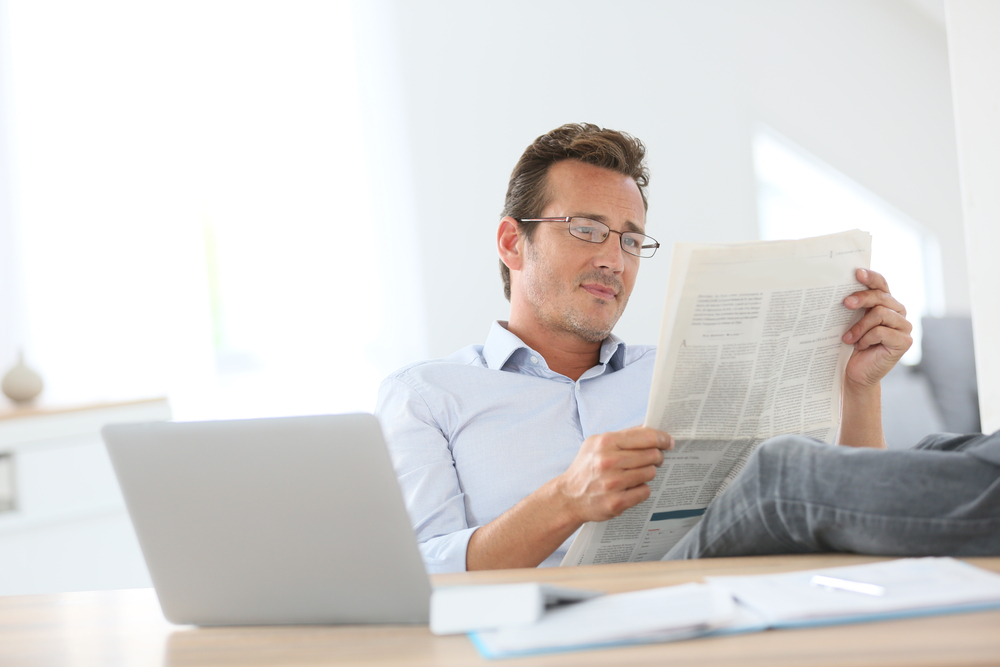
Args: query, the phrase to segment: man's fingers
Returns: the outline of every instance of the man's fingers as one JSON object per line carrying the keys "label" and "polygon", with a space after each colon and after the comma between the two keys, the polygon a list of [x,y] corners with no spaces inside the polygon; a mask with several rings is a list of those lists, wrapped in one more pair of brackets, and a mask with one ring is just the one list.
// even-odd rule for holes
{"label": "man's fingers", "polygon": [[630,488],[622,494],[626,509],[635,505],[647,499],[650,495],[651,491],[648,485],[643,483]]}
{"label": "man's fingers", "polygon": [[605,491],[604,501],[606,508],[611,514],[616,516],[626,509],[646,499],[650,494],[648,483],[655,475],[655,468],[648,466],[646,468],[624,471],[613,480],[609,480],[608,487]]}
{"label": "man's fingers", "polygon": [[653,448],[663,450],[673,449],[674,443],[673,437],[664,432],[645,427],[636,427],[617,432],[604,434],[604,437],[608,438],[608,444],[612,444],[619,449],[624,450],[646,449]]}
{"label": "man's fingers", "polygon": [[645,427],[637,427],[619,431],[593,435],[586,439],[576,460],[562,476],[564,493],[581,507],[580,516],[587,520],[604,520],[618,515],[625,510],[646,499],[651,494],[648,484],[656,475],[658,466],[662,464],[665,451],[673,448],[674,440],[668,433]]}
{"label": "man's fingers", "polygon": [[623,470],[639,468],[652,465],[658,467],[662,464],[664,457],[663,450],[656,448],[645,448],[647,449],[625,450],[619,453],[618,458],[618,467]]}
{"label": "man's fingers", "polygon": [[852,294],[844,299],[844,305],[852,310],[866,309],[866,314],[843,335],[842,340],[849,344],[856,344],[864,338],[865,346],[858,349],[864,349],[878,343],[871,341],[889,334],[867,335],[874,329],[880,327],[896,330],[905,334],[898,339],[901,343],[912,330],[912,324],[906,320],[906,308],[890,294],[887,282],[881,274],[867,269],[857,269],[856,274],[857,280],[869,288]]}
{"label": "man's fingers", "polygon": [[856,280],[870,289],[878,290],[885,292],[889,292],[889,288],[886,279],[880,273],[867,269],[856,269]]}
{"label": "man's fingers", "polygon": [[843,341],[850,344],[856,343],[870,331],[877,327],[885,327],[899,331],[908,335],[912,330],[912,325],[902,314],[895,310],[881,306],[868,309],[865,315],[844,334]]}
{"label": "man's fingers", "polygon": [[606,520],[618,516],[626,510],[646,500],[651,495],[651,490],[647,484],[641,483],[616,494],[612,497],[605,499],[599,514],[600,517],[595,520]]}
{"label": "man's fingers", "polygon": [[[608,508],[612,507],[620,502],[621,497],[637,487],[645,487],[648,492],[647,483],[653,480],[658,469],[651,465],[627,470],[618,470],[614,474],[605,476],[593,487],[591,496],[599,503]],[[628,505],[618,508],[618,512],[625,509]]]}
{"label": "man's fingers", "polygon": [[655,476],[656,472],[656,468],[650,465],[643,467],[622,471],[619,478],[620,489],[623,490],[632,488],[646,483],[652,480]]}
{"label": "man's fingers", "polygon": [[877,290],[869,290],[854,293],[844,299],[844,305],[852,310],[864,309],[868,309],[880,306],[888,308],[906,316],[906,307],[898,301],[890,293]]}
{"label": "man's fingers", "polygon": [[899,358],[912,344],[912,337],[907,333],[890,327],[878,326],[866,332],[856,344],[856,349],[862,351],[877,345],[881,345],[890,351],[892,357]]}
{"label": "man's fingers", "polygon": [[845,298],[843,303],[848,308],[852,310],[882,306],[900,313],[904,316],[906,315],[906,308],[888,292],[880,290],[871,289],[854,293]]}
{"label": "man's fingers", "polygon": [[873,271],[859,268],[856,273],[858,281],[865,285],[869,289],[855,292],[844,299],[843,304],[850,309],[871,308],[881,305],[901,313],[905,318],[906,312],[905,306],[895,299],[889,291],[888,284],[882,275]]}

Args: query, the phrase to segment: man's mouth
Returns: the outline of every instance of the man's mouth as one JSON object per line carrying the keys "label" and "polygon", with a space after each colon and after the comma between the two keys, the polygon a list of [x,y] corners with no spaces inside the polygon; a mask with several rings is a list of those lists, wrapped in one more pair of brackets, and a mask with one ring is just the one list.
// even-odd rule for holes
{"label": "man's mouth", "polygon": [[612,300],[616,298],[617,292],[614,288],[595,283],[582,284],[581,287],[589,293],[601,299]]}

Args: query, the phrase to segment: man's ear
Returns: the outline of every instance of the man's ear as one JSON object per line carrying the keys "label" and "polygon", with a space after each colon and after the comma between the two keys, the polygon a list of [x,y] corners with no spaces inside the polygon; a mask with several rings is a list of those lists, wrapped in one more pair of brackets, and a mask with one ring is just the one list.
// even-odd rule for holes
{"label": "man's ear", "polygon": [[523,247],[519,224],[514,218],[508,216],[501,219],[498,229],[497,236],[498,253],[502,262],[511,270],[520,270],[523,262]]}

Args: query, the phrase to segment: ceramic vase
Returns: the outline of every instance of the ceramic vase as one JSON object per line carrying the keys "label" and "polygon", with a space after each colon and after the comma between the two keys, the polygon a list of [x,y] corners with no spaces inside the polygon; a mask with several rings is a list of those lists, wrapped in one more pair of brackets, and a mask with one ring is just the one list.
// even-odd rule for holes
{"label": "ceramic vase", "polygon": [[42,390],[44,385],[40,375],[24,363],[23,351],[18,358],[18,363],[4,376],[0,387],[6,396],[16,403],[25,403],[35,398]]}

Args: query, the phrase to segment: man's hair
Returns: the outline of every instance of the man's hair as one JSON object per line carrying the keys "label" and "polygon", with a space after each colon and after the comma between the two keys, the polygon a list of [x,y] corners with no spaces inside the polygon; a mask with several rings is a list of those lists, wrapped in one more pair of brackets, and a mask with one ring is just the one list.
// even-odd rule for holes
{"label": "man's hair", "polygon": [[[565,124],[537,138],[522,154],[511,175],[501,217],[509,216],[517,219],[538,217],[553,197],[547,186],[548,169],[554,164],[566,160],[576,160],[613,171],[632,178],[636,182],[646,211],[648,207],[645,189],[649,180],[649,173],[645,161],[645,147],[641,141],[623,132],[601,128],[591,123]],[[504,288],[504,294],[509,302],[511,295],[510,271],[501,259],[500,270]],[[539,223],[518,223],[528,242],[532,240],[535,229]]]}

